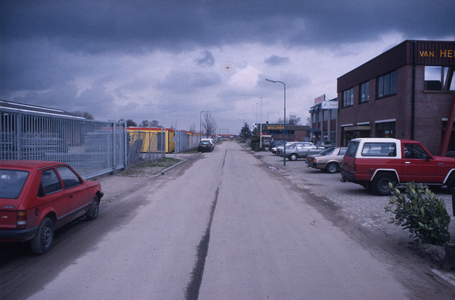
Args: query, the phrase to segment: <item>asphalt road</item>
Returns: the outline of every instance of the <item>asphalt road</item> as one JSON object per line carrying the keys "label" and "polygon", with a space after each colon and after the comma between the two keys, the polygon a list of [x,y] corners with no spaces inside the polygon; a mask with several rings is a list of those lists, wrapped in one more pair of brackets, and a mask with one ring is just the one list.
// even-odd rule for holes
{"label": "asphalt road", "polygon": [[159,177],[151,178],[135,178],[124,192],[109,196],[101,208],[100,218],[92,222],[78,221],[58,231],[54,248],[46,255],[33,257],[23,245],[10,246],[0,252],[0,299],[299,299],[430,299],[437,294],[437,299],[451,299],[455,294],[453,289],[441,280],[424,274],[425,270],[400,257],[400,267],[396,266],[397,256],[391,251],[380,249],[381,237],[371,229],[360,227],[351,219],[333,215],[333,209],[326,203],[319,204],[308,192],[292,183],[234,142],[224,142],[211,153],[200,154]]}

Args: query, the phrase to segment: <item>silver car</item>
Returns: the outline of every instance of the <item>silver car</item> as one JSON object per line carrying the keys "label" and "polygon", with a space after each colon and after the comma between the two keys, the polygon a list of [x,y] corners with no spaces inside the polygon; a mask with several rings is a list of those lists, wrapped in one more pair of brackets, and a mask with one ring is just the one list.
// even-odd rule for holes
{"label": "silver car", "polygon": [[299,158],[305,158],[310,155],[317,154],[324,150],[315,146],[313,143],[309,142],[299,142],[293,144],[286,148],[286,156],[289,160],[294,161],[298,159]]}

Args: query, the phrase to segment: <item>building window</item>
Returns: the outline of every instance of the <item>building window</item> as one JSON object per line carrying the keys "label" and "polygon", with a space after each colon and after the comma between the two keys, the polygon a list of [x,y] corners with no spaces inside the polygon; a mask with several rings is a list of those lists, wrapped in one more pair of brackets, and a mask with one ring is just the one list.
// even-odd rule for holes
{"label": "building window", "polygon": [[353,106],[353,99],[354,97],[353,88],[346,90],[343,93],[343,107],[346,107]]}
{"label": "building window", "polygon": [[370,102],[369,101],[369,82],[367,82],[360,85],[360,95],[359,100],[360,98],[360,103]]}
{"label": "building window", "polygon": [[329,110],[331,111],[331,119],[333,120],[337,119],[337,111],[338,110],[334,109]]}
{"label": "building window", "polygon": [[377,98],[380,98],[396,94],[396,71],[393,71],[393,72],[386,74],[377,78]]}
{"label": "building window", "polygon": [[323,121],[325,121],[329,120],[329,110],[323,110]]}
{"label": "building window", "polygon": [[376,123],[376,132],[375,136],[377,137],[394,138],[395,138],[395,122],[386,122],[382,123]]}
{"label": "building window", "polygon": [[446,90],[455,90],[455,75],[454,77],[455,68],[438,66],[425,66],[425,72],[424,77],[425,83],[424,90],[433,90],[437,91]]}

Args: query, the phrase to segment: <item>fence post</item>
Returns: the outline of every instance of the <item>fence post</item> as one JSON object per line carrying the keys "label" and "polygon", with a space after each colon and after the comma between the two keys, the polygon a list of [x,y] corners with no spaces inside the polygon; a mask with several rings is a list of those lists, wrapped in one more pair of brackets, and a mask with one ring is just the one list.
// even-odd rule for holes
{"label": "fence post", "polygon": [[113,174],[116,175],[116,150],[115,152],[116,144],[116,125],[115,120],[110,120],[110,122],[112,122],[113,129],[112,131],[113,135],[112,142],[112,152],[113,170]]}
{"label": "fence post", "polygon": [[164,145],[164,139],[165,141],[163,134],[163,128],[161,128],[161,137],[160,135],[161,141],[161,158],[164,157],[163,152],[164,154],[164,149],[163,151]]}
{"label": "fence post", "polygon": [[128,169],[128,156],[127,152],[128,144],[128,137],[127,126],[126,121],[123,122],[124,140],[124,170],[127,171]]}
{"label": "fence post", "polygon": [[22,125],[22,120],[23,116],[21,112],[19,112],[17,116],[16,125],[17,126],[16,133],[16,144],[17,150],[16,148],[17,154],[17,158],[15,159],[21,160],[22,158],[22,128],[21,123]]}

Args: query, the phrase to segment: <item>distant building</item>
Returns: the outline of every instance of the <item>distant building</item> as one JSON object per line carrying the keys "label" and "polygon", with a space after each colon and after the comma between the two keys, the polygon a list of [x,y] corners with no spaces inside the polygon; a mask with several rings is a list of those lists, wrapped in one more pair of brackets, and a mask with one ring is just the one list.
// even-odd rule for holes
{"label": "distant building", "polygon": [[[310,126],[294,125],[286,124],[286,141],[309,141]],[[284,124],[270,124],[266,123],[262,125],[262,135],[263,139],[267,139],[271,141],[274,140],[284,140]],[[261,127],[260,124],[256,124],[258,131]]]}
{"label": "distant building", "polygon": [[311,123],[310,136],[310,140],[313,142],[322,142],[329,141],[332,145],[336,144],[337,134],[337,118],[338,102],[337,98],[327,100],[325,95],[322,95],[314,100],[315,105],[311,107],[310,112]]}
{"label": "distant building", "polygon": [[[359,137],[392,137],[396,138],[418,140],[433,154],[437,154],[443,150],[441,146],[449,114],[455,101],[454,93],[455,87],[454,73],[455,67],[455,41],[419,41],[407,40],[337,79],[337,90],[340,107],[338,111],[337,140],[337,145],[346,146],[351,139]],[[448,151],[455,151],[455,138],[453,133],[448,146]]]}

